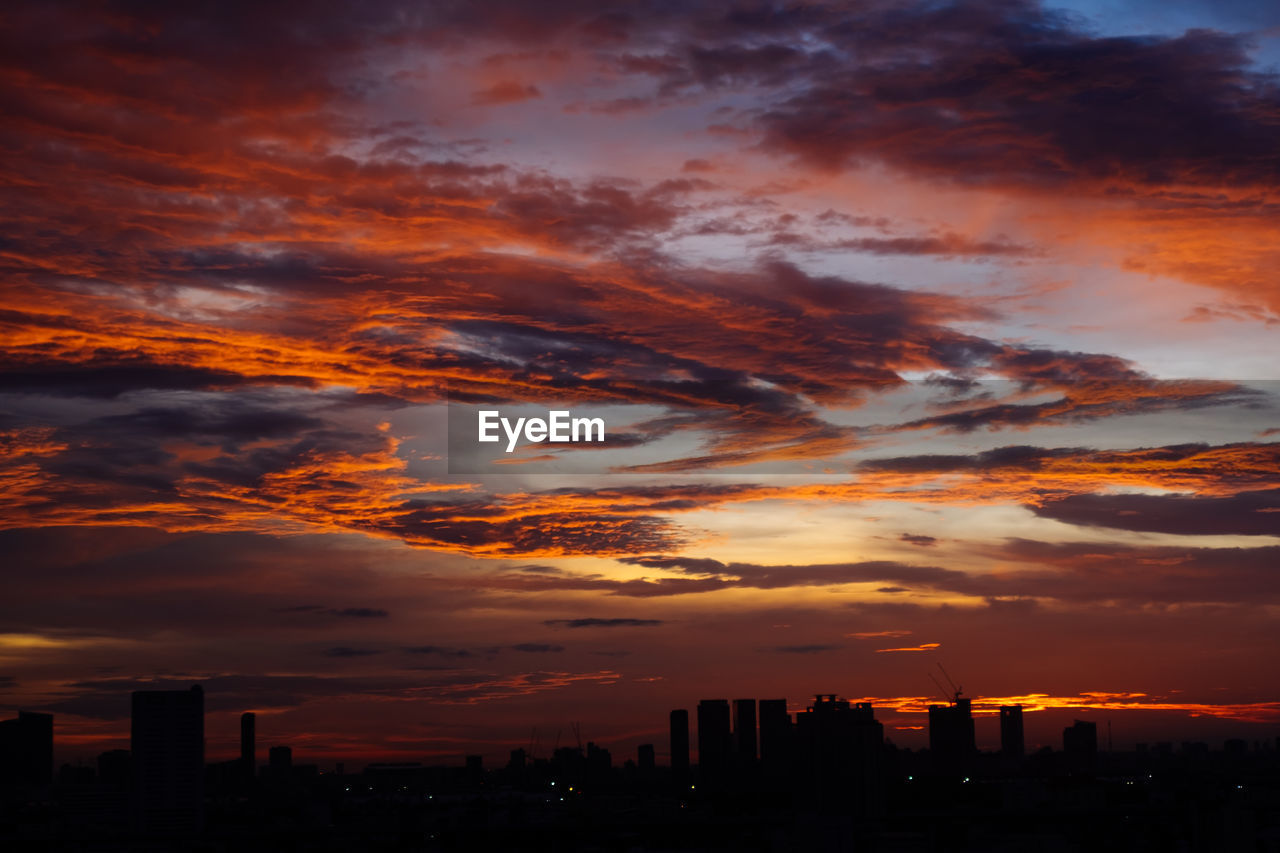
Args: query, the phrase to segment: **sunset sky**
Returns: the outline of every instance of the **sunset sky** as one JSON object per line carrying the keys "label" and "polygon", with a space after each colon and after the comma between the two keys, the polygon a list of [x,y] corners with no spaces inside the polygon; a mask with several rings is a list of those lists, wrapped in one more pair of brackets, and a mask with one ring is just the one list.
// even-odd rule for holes
{"label": "sunset sky", "polygon": [[[9,4],[0,14],[0,557],[0,713],[53,712],[60,762],[127,745],[130,691],[205,685],[208,757],[231,758],[241,711],[257,711],[260,745],[291,744],[298,762],[505,760],[508,749],[572,745],[571,724],[624,760],[646,741],[665,759],[667,711],[708,698],[787,697],[796,711],[816,692],[872,701],[893,742],[920,748],[940,662],[984,712],[1011,701],[1026,703],[1028,743],[1056,746],[1073,717],[1111,724],[1117,749],[1136,742],[1280,735],[1280,6],[1250,2],[906,3],[546,2]],[[530,445],[490,465],[460,445],[478,406],[528,414],[566,408],[606,418],[607,445]],[[978,721],[979,746],[999,744],[993,716]]]}

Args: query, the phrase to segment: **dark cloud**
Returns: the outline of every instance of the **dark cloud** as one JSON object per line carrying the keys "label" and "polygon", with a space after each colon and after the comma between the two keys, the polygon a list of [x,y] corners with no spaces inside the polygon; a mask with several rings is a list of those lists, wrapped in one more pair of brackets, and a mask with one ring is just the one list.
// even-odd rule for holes
{"label": "dark cloud", "polygon": [[246,708],[291,708],[314,699],[334,697],[376,689],[381,685],[372,680],[310,675],[272,675],[236,674],[209,677],[197,676],[186,678],[172,675],[152,678],[105,678],[74,681],[64,686],[59,697],[45,704],[44,709],[53,712],[104,720],[128,720],[130,713],[130,693],[143,690],[186,690],[197,683],[205,690],[206,711],[242,711]]}
{"label": "dark cloud", "polygon": [[220,390],[260,384],[310,386],[314,384],[310,379],[279,374],[249,377],[231,371],[155,363],[142,359],[132,359],[126,364],[115,363],[61,364],[55,362],[37,363],[10,358],[0,361],[0,391],[46,395],[115,398],[127,392],[142,389],[179,390]]}
{"label": "dark cloud", "polygon": [[498,82],[487,88],[473,92],[471,98],[472,105],[492,106],[518,102],[543,97],[541,93],[536,86],[520,83],[516,81],[507,80]]}
{"label": "dark cloud", "polygon": [[632,515],[578,512],[532,512],[513,518],[504,513],[501,500],[495,498],[484,502],[434,502],[412,501],[391,518],[376,525],[381,532],[394,533],[410,543],[440,547],[453,547],[495,554],[546,554],[550,553],[611,554],[665,547],[682,542],[684,537],[672,523],[656,515]]}
{"label": "dark cloud", "polygon": [[1068,496],[1028,507],[1038,516],[1076,525],[1135,531],[1189,535],[1259,535],[1280,536],[1280,490],[1249,491],[1222,497],[1203,495],[1090,494]]}
{"label": "dark cloud", "polygon": [[664,620],[632,618],[603,618],[587,617],[583,618],[546,620],[544,624],[555,627],[581,628],[618,627],[652,627],[664,624]]}
{"label": "dark cloud", "polygon": [[1045,569],[1006,569],[990,573],[878,561],[862,563],[770,566],[668,557],[621,558],[620,562],[689,573],[714,582],[706,587],[685,588],[667,579],[628,582],[586,581],[589,587],[619,595],[667,595],[736,587],[770,589],[884,581],[897,582],[878,590],[887,593],[915,591],[944,592],[986,600],[994,606],[1034,599],[1050,599],[1072,604],[1112,602],[1141,603],[1216,602],[1269,602],[1280,598],[1280,579],[1268,567],[1280,552],[1276,546],[1253,548],[1187,548],[1156,546],[1137,547],[1104,543],[1071,543],[1059,545],[1012,539],[998,548],[971,547],[983,556],[1011,562],[1046,565]]}
{"label": "dark cloud", "polygon": [[365,657],[381,654],[379,650],[365,648],[342,646],[332,647],[321,652],[324,656],[336,658],[353,657]]}
{"label": "dark cloud", "polygon": [[220,439],[229,447],[269,438],[289,437],[324,426],[324,421],[318,417],[291,410],[270,407],[227,395],[219,395],[186,407],[144,407],[125,414],[104,416],[88,422],[80,428],[95,435],[123,434],[142,439],[161,441],[168,439],[206,437]]}
{"label": "dark cloud", "polygon": [[993,606],[1020,604],[1028,598],[1054,599],[1069,603],[1120,602],[1130,604],[1232,603],[1239,604],[1266,604],[1280,600],[1280,579],[1273,570],[1280,553],[1280,545],[1251,548],[1220,548],[1161,546],[1132,546],[1098,542],[1052,543],[1012,538],[1001,545],[975,548],[982,555],[1004,561],[1043,566],[1043,570],[1021,569],[990,575],[974,575],[967,592],[992,599]]}
{"label": "dark cloud", "polygon": [[406,647],[402,650],[407,653],[417,655],[438,655],[448,657],[462,658],[475,656],[476,653],[468,649],[433,645],[423,645],[419,646]]}
{"label": "dark cloud", "polygon": [[510,647],[517,651],[529,653],[554,653],[563,652],[565,648],[563,645],[540,643],[519,643]]}
{"label": "dark cloud", "polygon": [[371,618],[385,618],[390,615],[388,611],[378,608],[356,607],[348,607],[350,608],[330,609],[324,611],[328,614],[341,617],[358,618],[366,619]]}
{"label": "dark cloud", "polygon": [[[722,564],[712,560],[675,557],[618,558],[622,562],[646,567],[659,568],[712,578],[724,587],[744,587],[764,589],[891,581],[904,585],[931,587],[956,588],[966,586],[969,577],[965,572],[930,566],[918,566],[890,561],[867,561],[850,563],[803,565],[780,565],[770,566],[741,563]],[[628,594],[624,585],[618,594]],[[663,581],[653,581],[656,586]]]}
{"label": "dark cloud", "polygon": [[[930,475],[965,472],[988,476],[1004,475],[1011,476],[1042,475],[1046,507],[1059,498],[1049,496],[1050,476],[1058,478],[1053,490],[1075,481],[1141,482],[1170,489],[1207,491],[1206,498],[1214,498],[1213,492],[1257,492],[1255,496],[1243,499],[1238,508],[1253,513],[1265,513],[1280,461],[1280,443],[1243,442],[1219,445],[1197,443],[1113,450],[1086,448],[1046,448],[1022,445],[1002,447],[973,454],[928,454],[865,460],[857,464],[856,471],[883,474]],[[1083,510],[1092,499],[1065,504],[1064,513],[1068,515],[1070,506]],[[1158,497],[1149,507],[1181,505],[1176,501],[1164,505]]]}
{"label": "dark cloud", "polygon": [[[1247,186],[1273,184],[1280,171],[1280,131],[1271,119],[1278,94],[1273,78],[1251,69],[1246,38],[1197,29],[1180,36],[1099,37],[1083,30],[1075,20],[1030,2],[915,4],[875,7],[828,27],[823,34],[841,51],[791,73],[790,86],[801,88],[760,117],[766,145],[826,169],[877,161],[934,177],[965,182],[1048,185],[1095,181],[1147,185],[1206,184]],[[1210,142],[1204,138],[1203,127],[1218,128]]]}
{"label": "dark cloud", "polygon": [[904,533],[900,535],[899,540],[912,545],[924,547],[930,547],[936,545],[938,541],[936,537],[920,534]]}
{"label": "dark cloud", "polygon": [[812,645],[791,645],[771,647],[771,651],[790,654],[814,654],[837,650],[842,647],[834,645],[810,644]]}
{"label": "dark cloud", "polygon": [[[832,240],[826,240],[787,230],[772,232],[765,245],[805,251],[852,251],[866,254],[890,256],[936,256],[942,258],[982,258],[994,256],[1016,257],[1033,255],[1039,253],[1033,247],[1012,242],[1006,239],[988,240],[973,240],[954,233],[931,235],[860,237]],[[720,228],[726,233],[752,233],[753,229],[730,223],[713,223],[705,223],[699,230],[700,233],[712,233]]]}

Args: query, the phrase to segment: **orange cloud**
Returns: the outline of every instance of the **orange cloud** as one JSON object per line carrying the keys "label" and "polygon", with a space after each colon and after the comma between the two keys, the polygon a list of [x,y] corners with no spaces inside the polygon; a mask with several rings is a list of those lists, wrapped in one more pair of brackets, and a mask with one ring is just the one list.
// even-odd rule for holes
{"label": "orange cloud", "polygon": [[897,652],[916,652],[931,651],[940,647],[941,643],[928,643],[913,647],[892,648],[882,649],[877,649],[876,653]]}
{"label": "orange cloud", "polygon": [[[1143,693],[1084,692],[1073,696],[1060,696],[1038,693],[1017,696],[995,697],[980,696],[972,700],[973,714],[996,715],[1002,705],[1022,705],[1025,713],[1049,710],[1107,710],[1168,711],[1185,713],[1191,716],[1207,716],[1251,722],[1274,722],[1280,719],[1280,702],[1218,703],[1172,702]],[[936,698],[917,696],[913,697],[862,697],[851,701],[868,702],[877,707],[904,713],[927,713],[930,705],[940,704]]]}

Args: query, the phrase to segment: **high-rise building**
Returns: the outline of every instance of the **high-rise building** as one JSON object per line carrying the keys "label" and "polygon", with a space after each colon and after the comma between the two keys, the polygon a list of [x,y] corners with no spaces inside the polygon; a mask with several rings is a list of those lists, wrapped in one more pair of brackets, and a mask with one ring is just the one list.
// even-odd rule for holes
{"label": "high-rise building", "polygon": [[785,699],[759,700],[758,706],[759,718],[759,749],[761,765],[766,774],[773,776],[786,775],[790,773],[793,759],[793,728]]}
{"label": "high-rise building", "polygon": [[1086,773],[1093,770],[1097,755],[1097,727],[1095,722],[1075,720],[1072,726],[1063,729],[1063,748],[1070,771]]}
{"label": "high-rise building", "polygon": [[97,758],[98,781],[105,786],[121,789],[126,789],[129,785],[133,775],[132,764],[132,756],[129,750],[119,749],[103,752]]}
{"label": "high-rise building", "polygon": [[707,781],[721,780],[725,777],[729,768],[729,759],[732,752],[732,740],[730,724],[730,707],[727,699],[709,699],[700,701],[697,709],[698,729],[698,763],[700,777]]}
{"label": "high-rise building", "polygon": [[198,832],[204,823],[204,706],[202,689],[197,685],[186,691],[140,691],[132,693],[131,744],[134,784],[135,820],[139,831],[152,835],[179,836]]}
{"label": "high-rise building", "polygon": [[1025,749],[1022,708],[1019,704],[1009,706],[1001,706],[999,711],[1001,746],[1001,752],[1004,758],[1011,760],[1016,760],[1023,757]]}
{"label": "high-rise building", "polygon": [[637,768],[642,778],[651,778],[655,770],[655,749],[653,744],[639,744],[637,752]]}
{"label": "high-rise building", "polygon": [[246,778],[253,778],[256,774],[256,748],[255,744],[256,716],[252,711],[241,714],[240,723],[240,759],[242,772]]}
{"label": "high-rise building", "polygon": [[756,763],[757,751],[756,699],[736,699],[733,704],[733,734],[736,763],[741,768],[751,767]]}
{"label": "high-rise building", "polygon": [[942,773],[957,774],[969,771],[976,752],[974,724],[971,713],[971,700],[963,697],[957,691],[952,705],[929,705],[929,746],[935,770]]}
{"label": "high-rise building", "polygon": [[53,769],[53,717],[49,714],[20,711],[16,718],[0,722],[0,784],[28,787],[47,785],[52,781]]}
{"label": "high-rise building", "polygon": [[273,775],[281,776],[286,775],[291,772],[292,764],[292,751],[290,746],[272,746],[268,751],[268,765],[270,770]]}
{"label": "high-rise building", "polygon": [[670,712],[669,721],[670,765],[673,775],[678,782],[688,777],[690,761],[689,717],[688,711],[684,709],[675,709]]}
{"label": "high-rise building", "polygon": [[837,698],[835,694],[819,694],[809,708],[796,714],[795,730],[801,786],[815,806],[824,811],[833,811],[863,817],[879,813],[883,806],[881,775],[883,755],[883,725],[875,719],[870,703],[852,703]]}

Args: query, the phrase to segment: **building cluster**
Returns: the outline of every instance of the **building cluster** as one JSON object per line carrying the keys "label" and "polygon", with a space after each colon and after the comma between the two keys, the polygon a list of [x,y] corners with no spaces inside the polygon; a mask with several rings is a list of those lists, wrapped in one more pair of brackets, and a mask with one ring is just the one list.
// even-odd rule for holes
{"label": "building cluster", "polygon": [[[97,757],[96,768],[64,766],[59,776],[61,807],[78,822],[148,836],[183,836],[199,832],[205,823],[206,783],[209,778],[245,783],[256,775],[255,714],[242,714],[240,758],[214,765],[205,765],[203,689],[197,685],[183,691],[135,691],[131,698],[130,749],[106,751]],[[7,792],[38,789],[53,782],[53,715],[21,711],[16,719],[0,721],[0,789]],[[290,765],[289,747],[273,747],[267,773]]]}
{"label": "building cluster", "polygon": [[[320,773],[315,766],[295,764],[289,746],[273,746],[259,765],[255,714],[241,715],[239,755],[227,761],[205,763],[204,692],[196,685],[187,691],[139,691],[132,695],[130,747],[102,753],[95,768],[64,766],[54,774],[54,718],[26,711],[0,723],[0,849],[7,838],[151,839],[153,843],[201,835],[224,838],[252,830],[279,841],[302,831],[317,850],[340,849],[351,840],[411,831],[425,843],[452,836],[454,849],[478,849],[474,839],[488,839],[496,849],[543,832],[547,846],[559,850],[567,831],[615,833],[621,845],[641,812],[652,844],[676,850],[675,841],[730,831],[745,844],[762,832],[804,841],[809,827],[826,827],[837,835],[856,830],[862,839],[919,837],[922,849],[937,849],[929,821],[955,821],[994,839],[1022,824],[1063,839],[1086,831],[1072,815],[1091,814],[1107,832],[1134,839],[1159,830],[1175,841],[1211,819],[1223,823],[1215,837],[1257,838],[1276,809],[1255,805],[1276,791],[1276,748],[1231,741],[1220,755],[1201,744],[1157,745],[1154,750],[1100,754],[1096,723],[1077,720],[1063,731],[1062,750],[1026,754],[1022,706],[999,709],[1000,751],[977,750],[972,704],[957,688],[951,701],[928,708],[928,750],[902,750],[889,743],[871,705],[822,693],[793,713],[784,699],[709,699],[669,713],[668,766],[660,764],[661,749],[649,742],[617,768],[610,750],[591,742],[554,747],[549,755],[538,755],[536,733],[528,749],[513,749],[505,768],[486,770],[481,755],[468,755],[461,766],[438,767],[411,762],[369,764],[359,774]],[[1214,807],[1187,815],[1168,806],[1187,789]]]}

